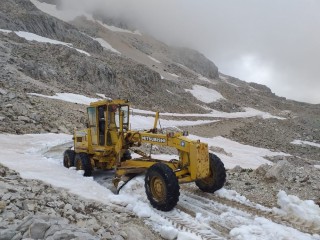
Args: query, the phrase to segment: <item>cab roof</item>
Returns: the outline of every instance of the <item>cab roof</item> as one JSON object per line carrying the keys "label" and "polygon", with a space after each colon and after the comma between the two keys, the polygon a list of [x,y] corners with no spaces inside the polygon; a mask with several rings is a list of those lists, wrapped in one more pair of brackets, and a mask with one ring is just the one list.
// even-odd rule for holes
{"label": "cab roof", "polygon": [[113,100],[103,99],[104,100],[95,101],[97,102],[92,102],[90,103],[90,107],[96,107],[108,105],[130,105],[129,100],[117,99]]}

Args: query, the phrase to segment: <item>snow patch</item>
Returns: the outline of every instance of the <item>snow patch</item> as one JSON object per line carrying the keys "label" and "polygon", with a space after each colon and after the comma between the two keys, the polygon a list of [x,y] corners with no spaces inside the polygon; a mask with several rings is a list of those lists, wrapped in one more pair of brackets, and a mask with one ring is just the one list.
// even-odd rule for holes
{"label": "snow patch", "polygon": [[8,30],[0,29],[1,32],[8,33],[13,32],[18,35],[18,36],[27,40],[28,41],[35,41],[43,43],[48,43],[57,45],[61,45],[74,49],[79,52],[88,56],[92,56],[87,52],[73,47],[71,43],[67,43],[52,39],[40,36],[33,33],[21,31],[12,31]]}
{"label": "snow patch", "polygon": [[239,227],[232,229],[230,232],[232,239],[241,240],[271,240],[277,239],[304,240],[315,240],[315,238],[309,234],[306,234],[299,231],[290,227],[282,226],[284,225],[277,224],[267,219],[260,217],[256,217],[252,223],[247,225],[243,225]]}
{"label": "snow patch", "polygon": [[94,21],[93,16],[85,12],[78,10],[67,8],[69,9],[58,10],[56,7],[56,5],[50,4],[44,2],[40,2],[36,0],[30,0],[39,10],[59,19],[63,21],[68,22],[72,21],[76,18],[81,16],[85,16],[88,20]]}
{"label": "snow patch", "polygon": [[199,73],[198,78],[199,80],[209,82],[211,83],[211,81],[207,78],[200,74]]}
{"label": "snow patch", "polygon": [[279,191],[278,195],[277,193],[278,200],[277,202],[280,207],[280,210],[275,208],[274,207],[274,211],[281,214],[286,215],[294,219],[297,219],[304,222],[306,224],[311,226],[318,227],[320,231],[320,206],[316,205],[314,201],[310,200],[302,200],[296,196],[292,195],[287,195],[285,191]]}
{"label": "snow patch", "polygon": [[167,73],[170,75],[175,78],[179,78],[179,76],[175,74],[171,73]]}
{"label": "snow patch", "polygon": [[320,144],[312,142],[300,140],[295,140],[291,142],[291,144],[300,145],[307,145],[320,148]]}
{"label": "snow patch", "polygon": [[0,29],[0,32],[5,33],[11,33],[13,31],[10,30]]}
{"label": "snow patch", "polygon": [[172,240],[177,238],[179,232],[178,231],[178,230],[171,226],[162,226],[160,229],[159,234],[165,239]]}
{"label": "snow patch", "polygon": [[51,96],[34,93],[28,93],[28,95],[29,95],[48,98],[52,99],[61,100],[73,103],[83,104],[86,105],[90,105],[91,102],[95,102],[103,99],[94,98],[90,98],[82,95],[70,93],[56,93],[55,95]]}
{"label": "snow patch", "polygon": [[215,192],[215,194],[223,198],[224,198],[238,202],[244,205],[250,206],[260,210],[268,212],[272,212],[272,209],[265,207],[259,204],[254,203],[249,200],[244,196],[240,195],[240,194],[233,190],[230,190],[223,188]]}
{"label": "snow patch", "polygon": [[109,97],[108,97],[104,94],[96,93],[96,95],[104,99],[111,100],[113,100]]}
{"label": "snow patch", "polygon": [[[217,111],[211,109],[212,111],[211,113],[203,114],[197,114],[189,113],[191,114],[171,113],[162,113],[160,114],[164,116],[179,117],[201,117],[222,118],[245,118],[256,117],[260,117],[264,119],[273,118],[281,120],[287,119],[286,118],[275,116],[269,113],[260,111],[252,108],[244,108],[245,112],[234,112],[230,113]],[[145,114],[155,115],[155,112],[151,111],[138,109],[134,109],[134,112],[138,113]]]}
{"label": "snow patch", "polygon": [[314,167],[320,169],[320,165],[314,165]]}
{"label": "snow patch", "polygon": [[[160,119],[158,127],[159,125],[163,128],[173,127],[182,126],[191,126],[205,124],[215,122],[218,120],[198,120],[194,121],[180,120],[170,120]],[[142,126],[144,127],[143,129],[150,129],[153,127],[154,121],[154,117],[149,117],[136,115],[132,115],[134,116],[131,116],[131,129],[133,129],[137,130],[142,129]]]}
{"label": "snow patch", "polygon": [[94,40],[98,41],[102,47],[113,52],[118,53],[116,54],[121,54],[119,51],[114,48],[107,42],[103,39],[101,38],[94,38]]}
{"label": "snow patch", "polygon": [[219,153],[215,153],[223,162],[226,168],[230,169],[238,165],[244,168],[249,168],[254,169],[258,168],[261,164],[271,164],[273,163],[263,157],[270,156],[289,156],[291,155],[281,152],[273,152],[267,149],[254,147],[249,145],[245,145],[228,139],[220,136],[212,138],[206,138],[193,135],[189,135],[189,138],[195,140],[199,140],[208,144],[209,147],[221,147],[227,152],[232,154],[232,156],[228,156],[224,154]]}
{"label": "snow patch", "polygon": [[224,99],[222,95],[218,92],[215,90],[207,88],[203,86],[198,85],[194,85],[192,90],[189,89],[185,89],[185,91],[189,92],[196,98],[201,101],[205,103],[209,103],[217,101],[221,99]]}
{"label": "snow patch", "polygon": [[158,60],[148,55],[148,58],[155,62],[160,64],[161,62]]}
{"label": "snow patch", "polygon": [[168,90],[166,90],[167,92],[174,95],[174,93]]}
{"label": "snow patch", "polygon": [[128,33],[133,34],[140,35],[140,36],[142,35],[138,30],[134,31],[129,31],[131,30],[124,29],[114,26],[108,25],[100,21],[96,20],[95,22],[99,23],[101,25],[107,29],[114,32]]}

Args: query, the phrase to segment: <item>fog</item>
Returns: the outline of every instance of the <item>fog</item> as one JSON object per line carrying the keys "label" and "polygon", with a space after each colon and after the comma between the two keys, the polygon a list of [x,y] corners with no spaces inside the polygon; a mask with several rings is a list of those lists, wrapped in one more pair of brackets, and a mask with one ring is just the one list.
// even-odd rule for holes
{"label": "fog", "polygon": [[67,0],[63,0],[63,8],[81,8],[91,11],[99,10],[108,16],[123,19],[141,31],[149,34],[169,44],[193,48],[204,54],[216,64],[221,72],[249,82],[255,82],[267,85],[278,95],[291,99],[313,103],[320,103],[320,1],[314,0],[279,0],[275,1],[261,0],[157,0]]}

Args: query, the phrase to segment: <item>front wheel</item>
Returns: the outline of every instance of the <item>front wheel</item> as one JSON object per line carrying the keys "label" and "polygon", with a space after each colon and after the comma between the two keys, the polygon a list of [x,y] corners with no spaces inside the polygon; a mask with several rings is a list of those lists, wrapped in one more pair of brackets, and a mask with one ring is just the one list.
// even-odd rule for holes
{"label": "front wheel", "polygon": [[226,171],[223,163],[219,157],[211,153],[209,153],[209,157],[210,175],[207,177],[203,179],[196,180],[195,182],[199,189],[205,192],[209,192],[212,193],[222,188],[226,180]]}
{"label": "front wheel", "polygon": [[75,164],[76,170],[82,170],[84,171],[84,175],[85,177],[92,176],[92,167],[90,162],[90,158],[88,154],[86,153],[77,153],[75,157]]}
{"label": "front wheel", "polygon": [[173,209],[176,205],[179,200],[180,191],[179,193],[180,187],[176,176],[171,168],[165,164],[161,163],[156,163],[150,167],[147,171],[145,179],[145,187],[147,196],[152,206],[157,209],[163,211],[169,211]]}
{"label": "front wheel", "polygon": [[69,149],[65,151],[63,157],[63,163],[64,167],[69,168],[74,166],[75,162],[75,152],[72,150]]}

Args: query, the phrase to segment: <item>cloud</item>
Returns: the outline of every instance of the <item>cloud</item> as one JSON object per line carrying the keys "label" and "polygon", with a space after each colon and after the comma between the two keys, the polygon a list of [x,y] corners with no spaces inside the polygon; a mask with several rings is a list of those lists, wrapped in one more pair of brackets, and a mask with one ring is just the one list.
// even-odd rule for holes
{"label": "cloud", "polygon": [[283,0],[279,1],[257,0],[202,0],[198,1],[190,0],[69,0],[63,0],[63,7],[68,8],[84,8],[90,11],[98,10],[111,17],[123,19],[131,25],[171,45],[184,46],[196,49],[203,53],[217,65],[221,72],[235,76],[247,81],[252,81],[268,85],[276,94],[292,99],[320,104],[320,69],[319,65],[320,53],[320,1],[314,0]]}

